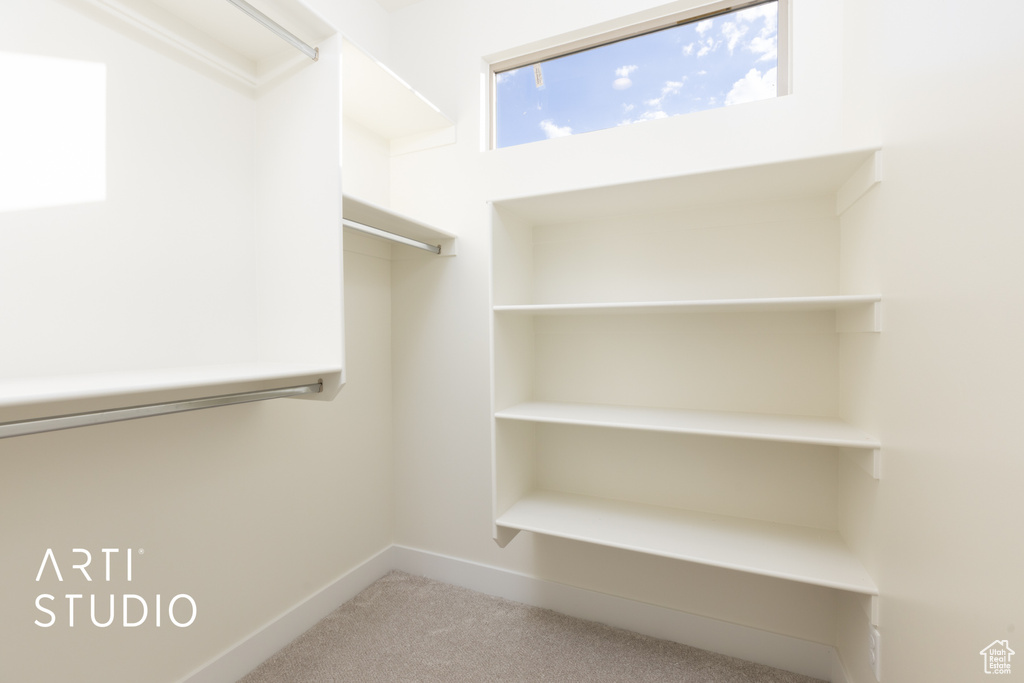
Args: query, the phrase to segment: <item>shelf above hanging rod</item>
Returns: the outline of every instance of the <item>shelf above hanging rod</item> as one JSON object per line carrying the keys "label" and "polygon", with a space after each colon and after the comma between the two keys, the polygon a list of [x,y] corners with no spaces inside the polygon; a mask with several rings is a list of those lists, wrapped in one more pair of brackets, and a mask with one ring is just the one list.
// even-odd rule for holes
{"label": "shelf above hanging rod", "polygon": [[123,408],[88,412],[42,418],[0,423],[0,438],[6,438],[73,428],[135,419],[229,405],[310,394],[322,393],[324,383],[320,382],[303,385],[168,402]]}
{"label": "shelf above hanging rod", "polygon": [[319,48],[313,47],[303,41],[269,17],[244,0],[226,0],[252,18],[314,61],[319,60]]}
{"label": "shelf above hanging rod", "polygon": [[441,246],[432,244],[409,238],[354,221],[347,219],[342,219],[341,223],[344,226],[364,233],[434,253],[435,254],[440,254],[442,250]]}

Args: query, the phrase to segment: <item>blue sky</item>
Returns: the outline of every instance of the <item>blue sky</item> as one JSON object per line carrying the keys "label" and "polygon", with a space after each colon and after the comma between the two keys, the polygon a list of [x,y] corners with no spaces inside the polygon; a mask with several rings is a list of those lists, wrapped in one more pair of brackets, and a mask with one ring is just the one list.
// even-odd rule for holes
{"label": "blue sky", "polygon": [[538,88],[533,65],[497,74],[497,147],[503,147],[768,98],[776,96],[777,50],[777,1],[767,3],[539,63],[543,84]]}

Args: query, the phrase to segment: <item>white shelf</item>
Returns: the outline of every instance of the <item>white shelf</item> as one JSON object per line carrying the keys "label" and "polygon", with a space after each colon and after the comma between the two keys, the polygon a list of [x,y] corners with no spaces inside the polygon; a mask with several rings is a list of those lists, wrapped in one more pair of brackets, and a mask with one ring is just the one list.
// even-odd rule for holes
{"label": "white shelf", "polygon": [[562,493],[536,492],[521,499],[496,520],[497,527],[532,532],[591,543],[869,595],[877,595],[877,587],[837,532],[582,496]]}
{"label": "white shelf", "polygon": [[[272,80],[293,65],[311,60],[228,2],[205,0],[78,0],[102,10],[112,17],[173,48],[189,58],[197,59],[221,73],[250,88],[257,88]],[[315,48],[319,41],[337,32],[299,0],[259,0],[253,5],[300,39]]]}
{"label": "white shelf", "polygon": [[881,295],[837,295],[831,296],[695,300],[671,301],[625,302],[542,304],[498,305],[493,308],[496,313],[547,315],[655,313],[718,312],[803,312],[837,310],[859,306],[871,305],[881,301]]}
{"label": "white shelf", "polygon": [[391,154],[400,154],[450,143],[455,141],[455,129],[453,121],[443,114],[438,108],[382,63],[364,52],[349,41],[343,41],[343,75],[344,115],[389,142]]}
{"label": "white shelf", "polygon": [[[493,399],[496,406],[493,460],[494,537],[500,547],[526,531],[874,596],[878,589],[836,528],[841,484],[830,464],[796,444],[839,449],[879,477],[880,440],[835,418],[801,416],[843,405],[836,365],[843,333],[881,332],[882,296],[870,293],[831,295],[842,267],[839,216],[881,181],[881,151],[876,148],[859,148],[607,186],[589,186],[553,193],[492,201]],[[673,439],[645,438],[641,432],[709,436],[698,448],[683,448]],[[532,429],[536,424],[571,425],[585,429]],[[736,469],[756,460],[757,472]],[[770,315],[691,316],[699,313]],[[716,410],[675,409],[672,405]]]}
{"label": "white shelf", "polygon": [[619,406],[542,402],[527,402],[494,413],[497,419],[700,435],[755,440],[810,444],[874,450],[881,447],[878,440],[836,419],[759,414],[627,407]]}
{"label": "white shelf", "polygon": [[843,203],[837,202],[837,208],[849,203],[851,197],[863,192],[877,181],[876,174],[862,180],[857,171],[876,158],[877,148],[866,148],[813,157],[800,158],[759,165],[709,170],[704,172],[602,187],[593,187],[557,193],[500,199],[493,202],[496,207],[507,210],[528,222],[539,225],[563,224],[604,217],[679,211],[691,206],[708,206],[749,203],[843,194]]}
{"label": "white shelf", "polygon": [[400,213],[392,211],[379,205],[347,195],[343,195],[343,218],[418,241],[442,246],[441,255],[453,255],[456,235]]}

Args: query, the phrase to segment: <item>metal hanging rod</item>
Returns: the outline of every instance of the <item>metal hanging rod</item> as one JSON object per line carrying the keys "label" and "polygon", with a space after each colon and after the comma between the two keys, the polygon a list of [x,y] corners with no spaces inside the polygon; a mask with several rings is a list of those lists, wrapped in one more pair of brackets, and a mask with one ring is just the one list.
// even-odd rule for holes
{"label": "metal hanging rod", "polygon": [[434,245],[409,238],[389,232],[347,219],[342,219],[342,225],[365,233],[431,252],[436,254],[440,254],[442,249],[440,245]]}
{"label": "metal hanging rod", "polygon": [[5,438],[72,428],[196,410],[214,407],[308,394],[322,393],[323,388],[322,381],[313,384],[231,394],[211,397],[145,405],[118,409],[104,410],[20,421],[9,422],[0,424],[0,438]]}
{"label": "metal hanging rod", "polygon": [[314,61],[318,60],[319,52],[318,48],[312,47],[301,40],[279,24],[244,0],[227,0],[232,4],[290,44]]}

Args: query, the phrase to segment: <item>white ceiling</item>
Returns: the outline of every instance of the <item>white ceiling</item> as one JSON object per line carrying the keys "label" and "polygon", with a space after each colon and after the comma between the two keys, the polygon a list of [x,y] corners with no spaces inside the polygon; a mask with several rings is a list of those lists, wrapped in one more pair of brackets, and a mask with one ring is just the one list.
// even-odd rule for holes
{"label": "white ceiling", "polygon": [[420,0],[376,0],[377,3],[389,12],[409,6],[419,1]]}

